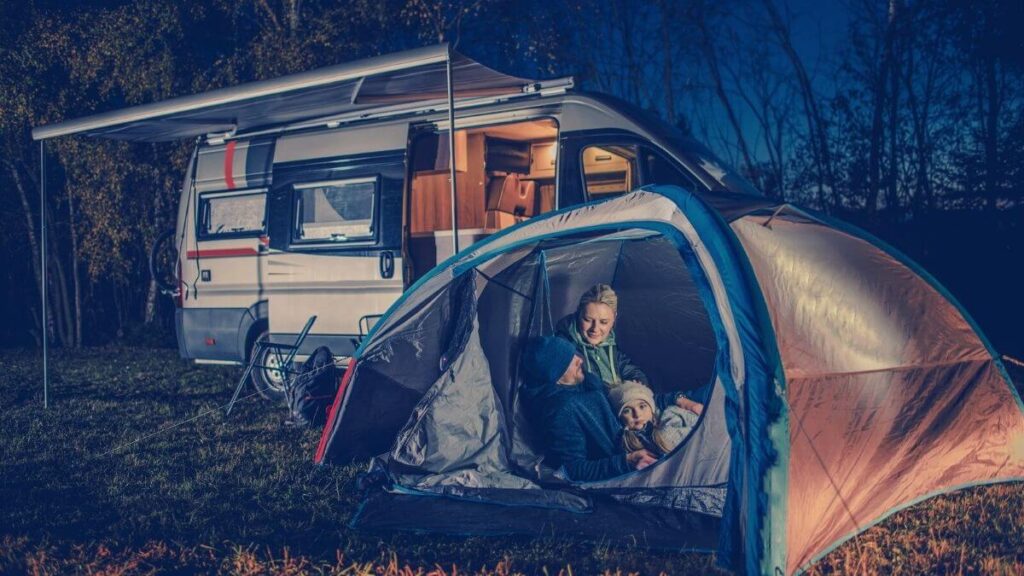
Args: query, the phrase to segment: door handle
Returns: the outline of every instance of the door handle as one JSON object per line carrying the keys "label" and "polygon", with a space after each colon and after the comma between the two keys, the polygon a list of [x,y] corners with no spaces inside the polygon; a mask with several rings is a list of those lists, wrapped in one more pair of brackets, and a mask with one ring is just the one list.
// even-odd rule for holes
{"label": "door handle", "polygon": [[379,266],[381,278],[387,279],[392,278],[394,274],[394,257],[391,251],[384,251],[380,253]]}

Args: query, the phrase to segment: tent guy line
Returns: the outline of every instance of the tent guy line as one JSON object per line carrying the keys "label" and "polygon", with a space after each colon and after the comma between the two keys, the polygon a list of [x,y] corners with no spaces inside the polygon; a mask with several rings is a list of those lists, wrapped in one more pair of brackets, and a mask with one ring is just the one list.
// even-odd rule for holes
{"label": "tent guy line", "polygon": [[[134,440],[116,447],[108,451],[101,454],[99,458],[105,457],[123,449],[130,447],[143,441],[149,439],[176,428],[199,419],[207,415],[224,409],[229,403],[211,408],[187,419],[170,425],[148,434],[142,436]],[[235,401],[238,402],[253,397],[258,392],[253,392]]]}
{"label": "tent guy line", "polygon": [[[107,456],[116,452],[122,449],[162,434],[166,431],[199,419],[200,418],[218,410],[223,410],[231,402],[227,402],[219,406],[209,409],[194,416],[159,429],[155,433],[151,433],[136,439],[128,443],[102,453],[99,457]],[[313,377],[334,365],[330,364],[309,371],[304,374],[309,377]],[[253,392],[235,401],[237,404],[243,400],[247,400],[255,396],[260,393]]]}
{"label": "tent guy line", "polygon": [[[110,450],[99,456],[103,457],[158,435],[162,433],[196,420],[215,411],[225,409],[231,402],[227,403],[207,410],[185,420],[175,423]],[[318,374],[332,365],[325,365],[305,373],[309,377],[314,377]],[[252,397],[259,393],[255,391],[247,395],[236,400],[235,403]]]}
{"label": "tent guy line", "polygon": [[1002,359],[1018,367],[1024,368],[1024,362],[1016,358],[1003,354]]}

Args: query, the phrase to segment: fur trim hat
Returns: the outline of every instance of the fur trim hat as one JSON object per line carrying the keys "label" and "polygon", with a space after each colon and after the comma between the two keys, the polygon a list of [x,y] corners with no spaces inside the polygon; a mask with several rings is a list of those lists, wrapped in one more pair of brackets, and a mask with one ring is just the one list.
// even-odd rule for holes
{"label": "fur trim hat", "polygon": [[652,389],[637,381],[626,381],[616,386],[609,388],[608,393],[608,399],[616,415],[620,415],[625,405],[635,400],[645,400],[655,413],[657,409]]}

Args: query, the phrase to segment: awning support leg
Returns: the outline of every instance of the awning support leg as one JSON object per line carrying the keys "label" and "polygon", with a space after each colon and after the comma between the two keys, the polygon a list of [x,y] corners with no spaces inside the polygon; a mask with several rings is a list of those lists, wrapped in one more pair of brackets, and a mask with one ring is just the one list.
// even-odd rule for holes
{"label": "awning support leg", "polygon": [[47,300],[47,234],[45,212],[45,174],[45,140],[40,140],[40,220],[41,240],[40,244],[41,280],[41,324],[43,351],[43,375],[44,409],[48,409],[48,336],[49,320]]}
{"label": "awning support leg", "polygon": [[449,138],[449,148],[451,211],[452,223],[453,255],[459,253],[458,216],[456,178],[456,166],[455,157],[456,151],[455,136],[454,93],[451,43],[447,47],[446,67]]}

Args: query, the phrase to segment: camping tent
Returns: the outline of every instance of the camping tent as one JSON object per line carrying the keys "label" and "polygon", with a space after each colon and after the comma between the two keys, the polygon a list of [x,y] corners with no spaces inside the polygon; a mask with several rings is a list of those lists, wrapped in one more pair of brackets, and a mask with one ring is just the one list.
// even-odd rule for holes
{"label": "camping tent", "polygon": [[[653,187],[612,199],[545,214],[495,235],[438,266],[396,302],[355,354],[343,379],[315,458],[322,463],[374,456],[370,474],[387,490],[374,492],[353,522],[358,526],[463,533],[518,532],[628,538],[654,546],[717,551],[720,563],[751,573],[798,573],[839,544],[894,512],[932,495],[968,486],[1024,478],[1024,408],[999,360],[970,317],[933,279],[906,258],[858,229],[786,204],[766,208],[763,197],[733,205],[726,217],[698,195],[673,187]],[[529,337],[550,333],[552,324],[573,309],[580,294],[594,282],[609,282],[620,295],[619,343],[649,375],[655,389],[706,389],[706,408],[694,432],[674,451],[644,470],[600,482],[574,483],[542,464],[518,398],[518,354]]]}

